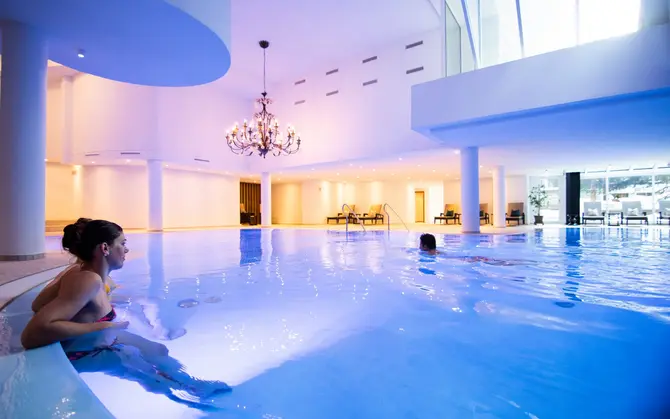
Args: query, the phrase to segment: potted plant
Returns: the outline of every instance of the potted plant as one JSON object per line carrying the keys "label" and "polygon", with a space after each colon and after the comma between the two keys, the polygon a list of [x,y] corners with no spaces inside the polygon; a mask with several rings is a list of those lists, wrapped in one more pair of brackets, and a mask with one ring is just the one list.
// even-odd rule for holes
{"label": "potted plant", "polygon": [[529,199],[531,207],[535,209],[536,214],[534,216],[534,224],[536,225],[540,224],[544,225],[543,221],[543,217],[540,213],[541,209],[547,205],[549,198],[544,186],[545,185],[539,185],[532,187],[529,195]]}

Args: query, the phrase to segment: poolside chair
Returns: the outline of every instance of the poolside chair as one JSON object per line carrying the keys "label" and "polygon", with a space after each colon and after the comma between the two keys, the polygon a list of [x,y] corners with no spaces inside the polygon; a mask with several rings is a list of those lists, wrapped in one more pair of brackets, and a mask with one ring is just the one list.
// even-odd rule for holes
{"label": "poolside chair", "polygon": [[484,220],[485,224],[490,224],[490,216],[488,212],[488,204],[486,203],[482,203],[484,204],[480,204],[480,210],[479,214],[480,218],[480,224],[482,220],[483,222]]}
{"label": "poolside chair", "polygon": [[[336,221],[338,225],[341,219],[346,221],[348,217],[350,221],[355,221],[356,208],[356,204],[351,204],[344,208],[344,213],[340,212],[335,216],[331,216],[327,217],[327,224],[332,220]],[[351,213],[349,209],[349,208],[351,208]]]}
{"label": "poolside chair", "polygon": [[648,221],[647,212],[642,211],[641,202],[639,201],[630,201],[626,202],[622,202],[622,206],[623,218],[628,226],[630,220],[636,221],[640,221],[641,225],[643,223],[648,225]]}
{"label": "poolside chair", "polygon": [[583,224],[587,224],[588,221],[598,221],[604,225],[605,223],[605,213],[602,209],[602,202],[584,202],[583,208],[582,219]]}
{"label": "poolside chair", "polygon": [[382,207],[381,203],[376,205],[371,205],[369,210],[367,213],[363,213],[363,215],[358,217],[361,221],[361,223],[365,224],[365,221],[370,221],[376,224],[380,221],[384,225],[384,217],[382,213]]}
{"label": "poolside chair", "polygon": [[525,217],[525,213],[524,208],[525,206],[523,202],[519,203],[508,203],[508,210],[505,215],[506,217],[506,222],[510,225],[512,221],[516,221],[517,225],[526,224]]}
{"label": "poolside chair", "polygon": [[657,220],[657,224],[662,224],[663,219],[664,220],[668,220],[668,221],[670,225],[670,200],[660,200],[658,201],[659,205],[659,214]]}
{"label": "poolside chair", "polygon": [[244,203],[240,203],[240,224],[250,224],[250,216],[251,214],[246,211]]}
{"label": "poolside chair", "polygon": [[440,215],[434,217],[434,224],[439,220],[442,225],[442,221],[446,221],[444,222],[449,225],[449,221],[453,221],[455,225],[456,223],[460,224],[460,215],[461,215],[458,211],[458,207],[454,204],[445,204],[444,212],[440,213]]}

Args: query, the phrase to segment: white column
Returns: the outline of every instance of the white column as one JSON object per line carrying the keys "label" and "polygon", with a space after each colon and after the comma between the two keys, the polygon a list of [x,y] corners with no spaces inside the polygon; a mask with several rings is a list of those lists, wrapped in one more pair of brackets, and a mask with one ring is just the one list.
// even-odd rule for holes
{"label": "white column", "polygon": [[148,185],[149,200],[148,201],[148,231],[163,231],[163,166],[161,160],[148,160],[147,163]]}
{"label": "white column", "polygon": [[64,76],[61,80],[61,103],[62,107],[61,132],[61,163],[65,164],[69,164],[73,162],[74,153],[73,136],[73,76]]}
{"label": "white column", "polygon": [[[479,203],[479,172],[478,151],[478,147],[467,147],[460,150],[461,168],[461,213],[462,231],[465,233],[480,233]],[[499,218],[499,213],[494,215]]]}
{"label": "white column", "polygon": [[494,227],[499,228],[506,228],[506,222],[505,214],[506,210],[506,195],[505,172],[503,166],[496,166],[493,171],[493,209],[492,211],[494,215],[493,222]]}
{"label": "white column", "polygon": [[271,175],[267,172],[263,172],[261,175],[261,226],[272,226],[271,188]]}
{"label": "white column", "polygon": [[2,89],[0,97],[0,260],[25,260],[43,257],[45,250],[45,205],[46,109],[47,44],[40,34],[29,27],[20,23],[5,21],[2,25],[2,71],[0,77]]}

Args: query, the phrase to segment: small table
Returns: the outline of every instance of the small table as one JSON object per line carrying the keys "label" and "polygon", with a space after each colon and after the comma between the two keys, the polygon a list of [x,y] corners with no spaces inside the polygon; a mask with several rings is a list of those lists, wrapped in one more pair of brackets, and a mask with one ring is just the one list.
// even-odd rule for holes
{"label": "small table", "polygon": [[[608,226],[620,226],[622,222],[622,217],[623,213],[621,212],[608,212],[607,215],[607,222]],[[614,222],[611,221],[612,217],[616,217],[615,218]]]}

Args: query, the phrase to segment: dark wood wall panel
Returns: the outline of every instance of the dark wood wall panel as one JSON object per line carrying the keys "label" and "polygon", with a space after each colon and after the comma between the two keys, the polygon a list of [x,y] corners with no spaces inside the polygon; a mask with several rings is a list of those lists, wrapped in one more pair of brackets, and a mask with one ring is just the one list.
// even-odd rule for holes
{"label": "dark wood wall panel", "polygon": [[257,218],[260,213],[260,184],[254,183],[240,182],[240,203],[244,204],[245,208],[247,212],[255,214]]}

